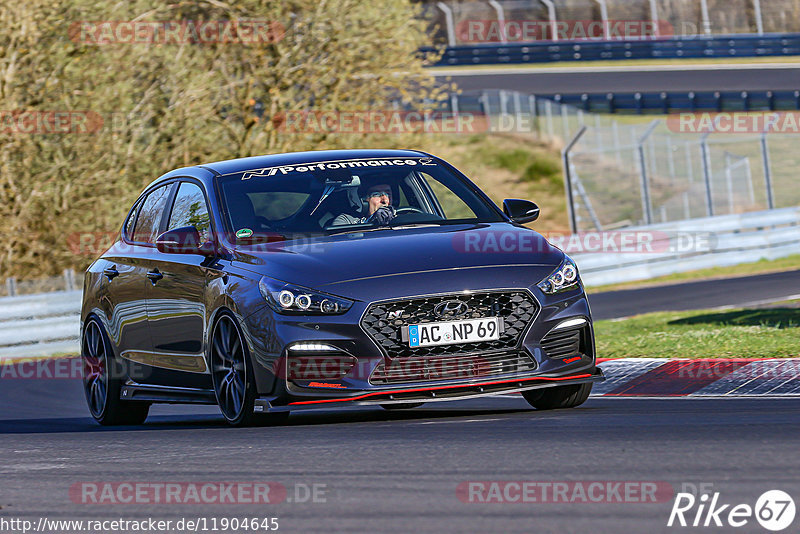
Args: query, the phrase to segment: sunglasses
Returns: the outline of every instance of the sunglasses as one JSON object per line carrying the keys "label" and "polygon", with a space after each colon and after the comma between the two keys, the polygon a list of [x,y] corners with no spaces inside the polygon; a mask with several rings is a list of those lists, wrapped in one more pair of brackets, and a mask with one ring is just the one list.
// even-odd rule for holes
{"label": "sunglasses", "polygon": [[391,198],[392,195],[390,191],[375,191],[373,192],[369,192],[366,197],[367,199],[376,198],[384,196]]}

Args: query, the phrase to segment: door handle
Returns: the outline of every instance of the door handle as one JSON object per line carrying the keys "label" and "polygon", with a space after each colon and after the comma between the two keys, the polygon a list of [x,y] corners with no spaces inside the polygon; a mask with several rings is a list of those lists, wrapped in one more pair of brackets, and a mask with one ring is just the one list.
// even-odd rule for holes
{"label": "door handle", "polygon": [[154,285],[160,280],[163,278],[163,275],[157,268],[147,273],[147,276],[150,280],[153,285]]}
{"label": "door handle", "polygon": [[120,274],[117,270],[115,265],[104,269],[103,274],[107,277],[109,282],[111,282],[114,278]]}

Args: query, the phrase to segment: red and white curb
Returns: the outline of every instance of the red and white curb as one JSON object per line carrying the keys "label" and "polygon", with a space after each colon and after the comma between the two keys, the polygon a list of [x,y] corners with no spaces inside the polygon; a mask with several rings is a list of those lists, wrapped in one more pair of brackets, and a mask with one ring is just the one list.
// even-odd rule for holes
{"label": "red and white curb", "polygon": [[595,384],[592,391],[593,397],[723,397],[746,396],[800,396],[800,358],[774,359],[680,359],[631,358],[627,359],[598,359],[598,365],[604,372],[607,380]]}

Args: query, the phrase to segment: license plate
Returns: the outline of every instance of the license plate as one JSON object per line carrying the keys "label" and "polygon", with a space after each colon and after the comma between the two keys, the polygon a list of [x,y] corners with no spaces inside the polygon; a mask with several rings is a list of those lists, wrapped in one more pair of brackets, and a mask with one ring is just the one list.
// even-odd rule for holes
{"label": "license plate", "polygon": [[501,318],[496,317],[470,319],[409,325],[407,329],[407,340],[411,348],[444,345],[459,343],[469,343],[495,340],[499,339],[502,328]]}

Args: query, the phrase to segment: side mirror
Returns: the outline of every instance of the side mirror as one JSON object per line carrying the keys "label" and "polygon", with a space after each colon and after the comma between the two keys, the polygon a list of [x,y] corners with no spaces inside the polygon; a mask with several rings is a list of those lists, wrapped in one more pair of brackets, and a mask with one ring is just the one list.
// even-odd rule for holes
{"label": "side mirror", "polygon": [[503,202],[503,211],[513,221],[521,224],[534,221],[539,218],[540,210],[538,205],[531,201],[519,199],[505,199]]}
{"label": "side mirror", "polygon": [[193,226],[188,226],[170,230],[157,237],[156,244],[157,250],[162,253],[177,254],[189,254],[210,255],[214,253],[214,245],[210,242],[200,243],[201,238],[197,229]]}

